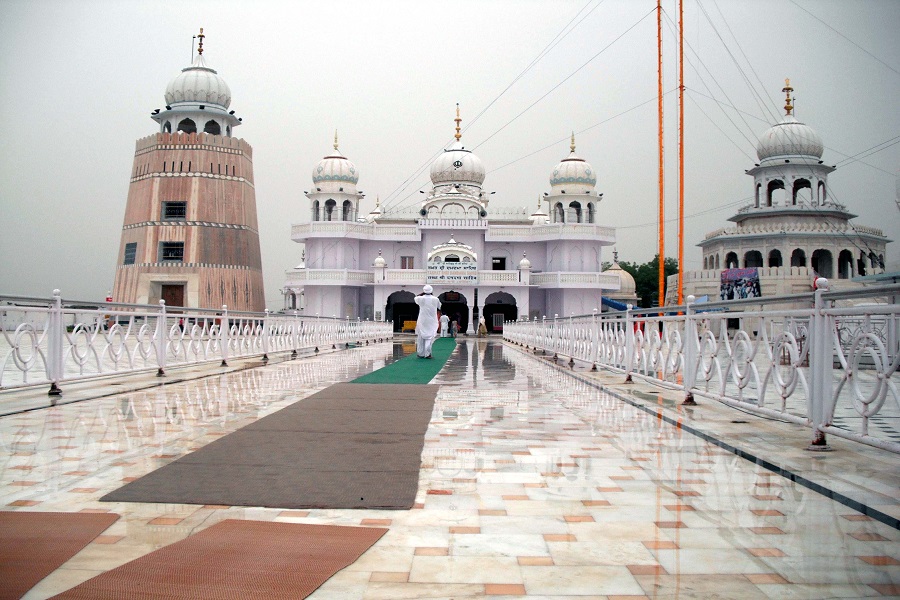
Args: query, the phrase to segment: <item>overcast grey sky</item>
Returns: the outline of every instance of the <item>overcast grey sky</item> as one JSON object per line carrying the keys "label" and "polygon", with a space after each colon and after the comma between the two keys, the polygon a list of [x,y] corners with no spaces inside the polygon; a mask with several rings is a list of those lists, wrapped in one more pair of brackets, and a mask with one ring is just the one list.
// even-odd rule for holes
{"label": "overcast grey sky", "polygon": [[[617,227],[620,260],[645,262],[655,255],[657,200],[656,39],[655,0],[307,2],[28,1],[2,0],[0,28],[0,106],[3,112],[3,140],[0,149],[0,293],[46,295],[58,287],[66,298],[101,300],[113,284],[135,140],[159,130],[149,112],[163,106],[165,85],[191,61],[192,36],[204,26],[206,58],[232,88],[232,107],[245,123],[234,133],[252,144],[267,305],[279,309],[283,272],[300,262],[300,246],[290,241],[290,224],[307,221],[312,166],[328,152],[337,128],[342,152],[358,166],[366,214],[379,196],[388,206],[417,201],[428,184],[428,170],[402,185],[453,137],[455,103],[461,103],[465,142],[485,163],[492,206],[535,206],[554,165],[567,155],[569,132],[576,131],[577,150],[599,173],[600,222]],[[900,156],[900,3],[895,0],[685,0],[686,267],[700,268],[701,253],[695,244],[750,200],[756,139],[782,115],[784,77],[792,78],[797,118],[817,130],[826,145],[824,161],[839,167],[829,178],[833,197],[859,215],[856,224],[879,227],[896,242],[888,246],[888,263],[900,263],[900,216],[895,199]],[[667,216],[674,219],[677,203],[676,2],[664,0]],[[556,44],[478,119],[472,121],[555,40]],[[676,223],[668,225],[667,255],[676,256]],[[893,146],[858,160],[846,160],[885,142]]]}

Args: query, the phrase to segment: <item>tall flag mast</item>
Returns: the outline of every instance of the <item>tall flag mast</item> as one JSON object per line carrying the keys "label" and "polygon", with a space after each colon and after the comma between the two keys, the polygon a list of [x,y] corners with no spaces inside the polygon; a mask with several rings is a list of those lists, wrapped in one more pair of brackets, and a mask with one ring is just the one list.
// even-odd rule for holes
{"label": "tall flag mast", "polygon": [[[678,146],[679,152],[679,200],[678,223],[678,267],[677,304],[683,304],[684,243],[684,70],[683,66],[684,62],[684,29],[683,0],[678,0],[679,14],[679,55],[678,62],[679,72],[678,76],[679,136],[679,142]],[[660,257],[660,270],[663,271],[664,263],[664,258]]]}
{"label": "tall flag mast", "polygon": [[665,214],[664,191],[664,153],[663,84],[662,41],[662,0],[657,0],[658,65],[658,139],[659,189],[658,200],[659,204],[658,227],[658,248],[659,266],[658,273],[658,305],[662,306],[664,302],[665,286],[664,262],[665,250]]}

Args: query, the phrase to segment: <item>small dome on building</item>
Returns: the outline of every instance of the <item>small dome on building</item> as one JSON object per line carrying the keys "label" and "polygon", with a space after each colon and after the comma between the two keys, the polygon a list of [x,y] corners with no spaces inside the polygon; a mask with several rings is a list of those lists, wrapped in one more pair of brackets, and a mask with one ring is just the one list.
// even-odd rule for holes
{"label": "small dome on building", "polygon": [[166,89],[165,100],[167,105],[176,105],[180,103],[195,103],[215,105],[225,109],[229,108],[231,101],[231,92],[229,87],[222,77],[218,75],[216,70],[209,67],[203,58],[201,45],[200,51],[191,66],[184,68],[181,73],[171,80]]}
{"label": "small dome on building", "polygon": [[602,273],[619,277],[620,286],[619,290],[611,292],[607,294],[609,298],[620,300],[632,300],[637,299],[636,288],[636,284],[633,276],[619,265],[617,253],[615,251],[613,265]]}
{"label": "small dome on building", "polygon": [[379,250],[379,253],[373,263],[373,267],[378,268],[382,268],[386,267],[386,261],[382,255],[381,250]]}
{"label": "small dome on building", "polygon": [[527,255],[523,251],[523,258],[519,262],[518,266],[519,270],[528,270],[532,268],[531,262],[527,259]]}
{"label": "small dome on building", "polygon": [[312,174],[312,179],[314,183],[319,184],[325,182],[335,182],[340,183],[345,182],[355,186],[359,179],[359,175],[355,165],[342,154],[338,149],[337,133],[335,133],[335,141],[333,147],[333,152],[323,158],[314,168]]}
{"label": "small dome on building", "polygon": [[785,87],[782,91],[786,93],[785,118],[762,134],[757,145],[757,156],[761,162],[766,159],[785,156],[800,156],[819,160],[824,152],[824,145],[821,138],[813,128],[800,122],[791,114],[793,110],[790,82],[787,78]]}
{"label": "small dome on building", "polygon": [[596,172],[590,164],[575,154],[575,142],[573,133],[571,140],[569,156],[556,165],[551,174],[550,183],[555,193],[565,190],[566,193],[584,193],[592,191],[597,182]]}

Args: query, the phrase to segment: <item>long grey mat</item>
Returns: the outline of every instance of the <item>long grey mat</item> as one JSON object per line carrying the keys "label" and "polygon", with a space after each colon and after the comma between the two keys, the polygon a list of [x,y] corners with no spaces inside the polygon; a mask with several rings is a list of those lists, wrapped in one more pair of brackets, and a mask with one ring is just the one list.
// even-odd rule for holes
{"label": "long grey mat", "polygon": [[200,504],[289,508],[361,508],[410,509],[415,501],[425,432],[429,424],[438,385],[336,384],[209,444],[103,497],[101,501]]}

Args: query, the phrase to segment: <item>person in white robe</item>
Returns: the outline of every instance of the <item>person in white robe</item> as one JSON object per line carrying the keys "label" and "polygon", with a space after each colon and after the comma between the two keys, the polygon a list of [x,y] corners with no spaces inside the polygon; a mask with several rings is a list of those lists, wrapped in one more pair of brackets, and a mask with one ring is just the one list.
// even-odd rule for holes
{"label": "person in white robe", "polygon": [[433,290],[432,285],[427,285],[423,287],[423,292],[414,299],[419,308],[419,314],[417,320],[415,332],[417,336],[417,356],[424,358],[432,358],[432,346],[438,330],[438,319],[437,314],[442,302],[432,294]]}
{"label": "person in white robe", "polygon": [[441,337],[448,337],[449,333],[449,328],[450,320],[447,315],[443,315],[440,317]]}

